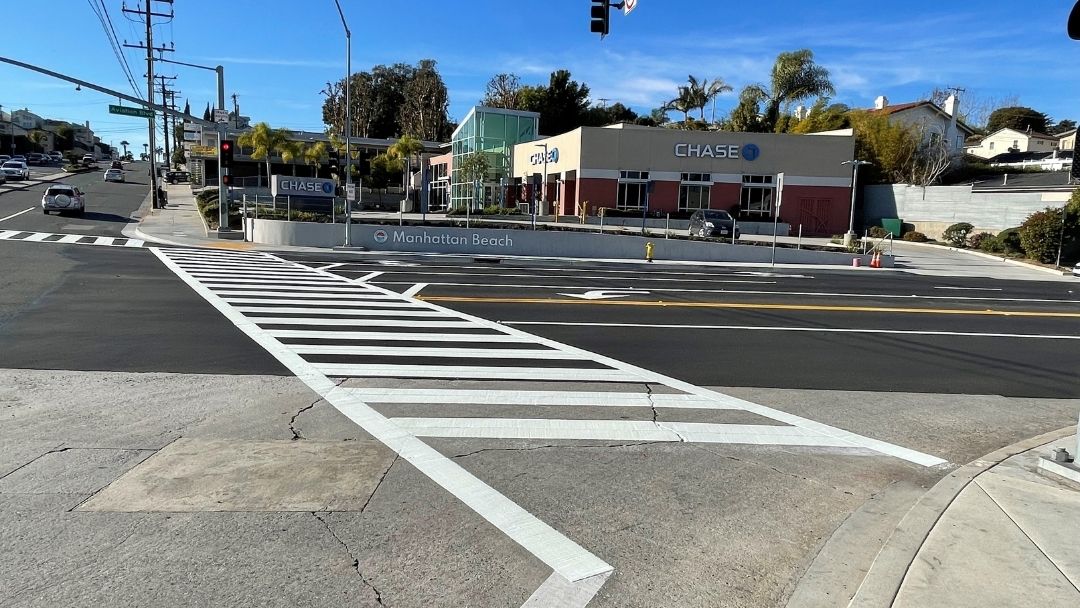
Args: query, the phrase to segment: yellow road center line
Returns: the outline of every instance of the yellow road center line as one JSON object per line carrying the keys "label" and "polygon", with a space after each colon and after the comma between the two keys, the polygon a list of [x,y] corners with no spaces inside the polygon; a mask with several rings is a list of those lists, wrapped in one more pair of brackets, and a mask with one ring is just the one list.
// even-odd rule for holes
{"label": "yellow road center line", "polygon": [[920,314],[1037,317],[1070,318],[1080,318],[1080,312],[1028,311],[1018,311],[982,309],[935,308],[885,307],[859,306],[752,303],[720,302],[676,302],[620,300],[595,300],[540,298],[501,298],[438,296],[419,296],[420,300],[433,302],[531,304],[581,305],[660,307],[693,308],[786,310],[803,311],[895,313]]}

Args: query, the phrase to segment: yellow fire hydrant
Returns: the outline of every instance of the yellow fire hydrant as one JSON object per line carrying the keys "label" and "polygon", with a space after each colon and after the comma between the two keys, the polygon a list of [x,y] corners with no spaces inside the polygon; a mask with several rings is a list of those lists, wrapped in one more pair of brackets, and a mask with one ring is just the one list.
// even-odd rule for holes
{"label": "yellow fire hydrant", "polygon": [[647,262],[652,262],[654,253],[654,246],[652,242],[647,242],[645,245],[645,258]]}

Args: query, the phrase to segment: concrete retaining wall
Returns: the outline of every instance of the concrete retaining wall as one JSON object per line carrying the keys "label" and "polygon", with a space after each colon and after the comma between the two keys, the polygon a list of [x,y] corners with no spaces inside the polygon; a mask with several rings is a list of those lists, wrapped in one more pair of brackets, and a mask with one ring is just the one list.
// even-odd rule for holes
{"label": "concrete retaining wall", "polygon": [[940,238],[943,230],[956,223],[965,222],[973,224],[976,232],[999,232],[1005,229],[1019,226],[1030,214],[1048,207],[1062,207],[1070,196],[1069,192],[1044,191],[1010,192],[988,192],[973,190],[971,186],[938,186],[924,187],[900,185],[878,185],[864,187],[864,217],[867,225],[880,225],[881,218],[899,218],[932,238]]}
{"label": "concrete retaining wall", "polygon": [[[569,231],[481,229],[407,226],[402,227],[354,224],[351,228],[351,244],[376,251],[422,252],[491,255],[511,255],[597,259],[643,259],[646,242],[653,242],[655,260],[667,260],[769,263],[771,254],[770,247],[619,235],[609,235]],[[344,225],[255,219],[248,218],[249,233],[254,242],[271,245],[322,247],[340,247],[344,241]],[[847,253],[777,248],[776,263],[836,265],[850,266],[853,258],[858,257],[863,265],[868,265],[871,256],[859,256]],[[891,267],[893,259],[883,255],[883,266]]]}

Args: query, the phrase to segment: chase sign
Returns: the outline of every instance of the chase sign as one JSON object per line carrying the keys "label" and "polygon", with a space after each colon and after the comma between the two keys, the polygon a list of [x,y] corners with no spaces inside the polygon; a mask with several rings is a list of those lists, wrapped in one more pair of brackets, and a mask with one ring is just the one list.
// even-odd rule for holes
{"label": "chase sign", "polygon": [[271,195],[276,196],[332,197],[335,193],[335,182],[331,179],[295,177],[274,175],[271,181]]}
{"label": "chase sign", "polygon": [[702,144],[676,143],[674,147],[674,156],[681,158],[693,158],[742,159],[752,161],[756,160],[760,155],[760,148],[754,144],[747,144],[742,146],[731,144]]}
{"label": "chase sign", "polygon": [[547,153],[546,158],[543,151],[537,152],[530,156],[530,161],[532,165],[540,165],[545,163],[556,164],[559,160],[559,152],[558,148],[551,148]]}

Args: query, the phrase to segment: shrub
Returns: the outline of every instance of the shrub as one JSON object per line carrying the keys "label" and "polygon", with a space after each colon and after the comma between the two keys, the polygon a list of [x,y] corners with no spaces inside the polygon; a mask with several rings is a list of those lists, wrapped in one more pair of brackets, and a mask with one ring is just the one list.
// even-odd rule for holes
{"label": "shrub", "polygon": [[902,236],[902,240],[906,241],[915,242],[925,242],[929,240],[926,235],[920,232],[916,231],[909,231]]}
{"label": "shrub", "polygon": [[1021,245],[1019,233],[1020,228],[1011,228],[1001,231],[997,236],[995,240],[999,251],[1006,254],[1011,254],[1015,255],[1024,253]]}
{"label": "shrub", "polygon": [[872,226],[869,230],[869,236],[873,238],[886,238],[890,233],[889,231],[880,226]]}
{"label": "shrub", "polygon": [[1026,256],[1032,259],[1045,263],[1053,262],[1056,258],[1059,242],[1063,210],[1048,207],[1042,211],[1032,213],[1019,228],[1020,243]]}
{"label": "shrub", "polygon": [[962,248],[966,245],[968,238],[974,227],[971,223],[962,222],[951,225],[943,232],[942,237],[946,242],[955,247]]}
{"label": "shrub", "polygon": [[984,232],[980,232],[970,236],[968,240],[968,244],[971,248],[986,251],[993,251],[993,249],[996,245],[996,238],[992,233]]}

